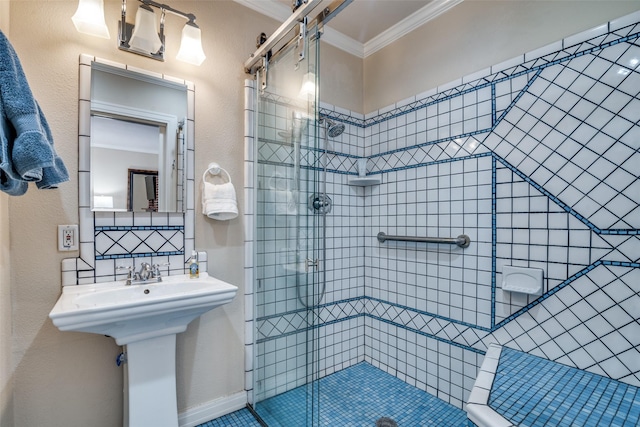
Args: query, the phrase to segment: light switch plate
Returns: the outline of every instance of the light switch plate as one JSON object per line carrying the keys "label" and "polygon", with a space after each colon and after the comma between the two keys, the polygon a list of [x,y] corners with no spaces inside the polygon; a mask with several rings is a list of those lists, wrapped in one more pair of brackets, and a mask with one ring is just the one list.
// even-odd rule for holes
{"label": "light switch plate", "polygon": [[78,224],[72,225],[58,225],[58,247],[59,251],[74,251],[79,249],[79,233]]}

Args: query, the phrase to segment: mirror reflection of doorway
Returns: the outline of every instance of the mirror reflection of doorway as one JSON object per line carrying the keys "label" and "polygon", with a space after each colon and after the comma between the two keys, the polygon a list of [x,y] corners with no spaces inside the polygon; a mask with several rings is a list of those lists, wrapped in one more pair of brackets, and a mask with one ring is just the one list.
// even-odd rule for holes
{"label": "mirror reflection of doorway", "polygon": [[128,169],[128,193],[127,210],[134,212],[146,211],[147,212],[158,212],[158,171],[137,169]]}

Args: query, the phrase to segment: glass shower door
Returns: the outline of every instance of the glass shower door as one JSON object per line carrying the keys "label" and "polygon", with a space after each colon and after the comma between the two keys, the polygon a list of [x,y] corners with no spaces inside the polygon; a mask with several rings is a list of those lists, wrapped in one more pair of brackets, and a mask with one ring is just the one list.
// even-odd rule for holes
{"label": "glass shower door", "polygon": [[[254,295],[255,342],[254,349],[254,410],[271,427],[310,426],[317,425],[319,393],[314,381],[317,377],[318,342],[315,311],[321,297],[323,234],[319,217],[311,208],[320,187],[320,153],[318,149],[317,96],[318,43],[315,31],[310,31],[304,41],[291,44],[270,61],[265,78],[264,69],[258,73],[257,106],[257,135],[255,172],[257,185],[255,274]],[[261,81],[266,81],[266,87],[261,89]],[[299,61],[302,51],[304,59]]]}

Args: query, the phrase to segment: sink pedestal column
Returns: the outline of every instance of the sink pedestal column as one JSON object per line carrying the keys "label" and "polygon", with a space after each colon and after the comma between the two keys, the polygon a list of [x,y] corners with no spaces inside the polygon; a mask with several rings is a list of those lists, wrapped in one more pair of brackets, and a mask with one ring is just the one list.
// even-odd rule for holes
{"label": "sink pedestal column", "polygon": [[128,409],[129,413],[128,422],[128,427],[142,427],[146,426],[161,427],[178,427],[178,420],[176,390],[175,362],[176,346],[176,334],[172,334],[128,343],[127,348],[128,396]]}

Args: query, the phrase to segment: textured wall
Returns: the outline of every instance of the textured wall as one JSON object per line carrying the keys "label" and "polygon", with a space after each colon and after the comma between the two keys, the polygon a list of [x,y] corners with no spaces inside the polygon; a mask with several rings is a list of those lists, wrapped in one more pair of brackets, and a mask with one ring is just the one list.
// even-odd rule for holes
{"label": "textured wall", "polygon": [[10,240],[9,227],[9,196],[1,192],[0,197],[0,424],[5,425],[12,425],[12,409],[13,379],[11,373],[11,352],[12,334],[10,272],[10,251],[9,244]]}

